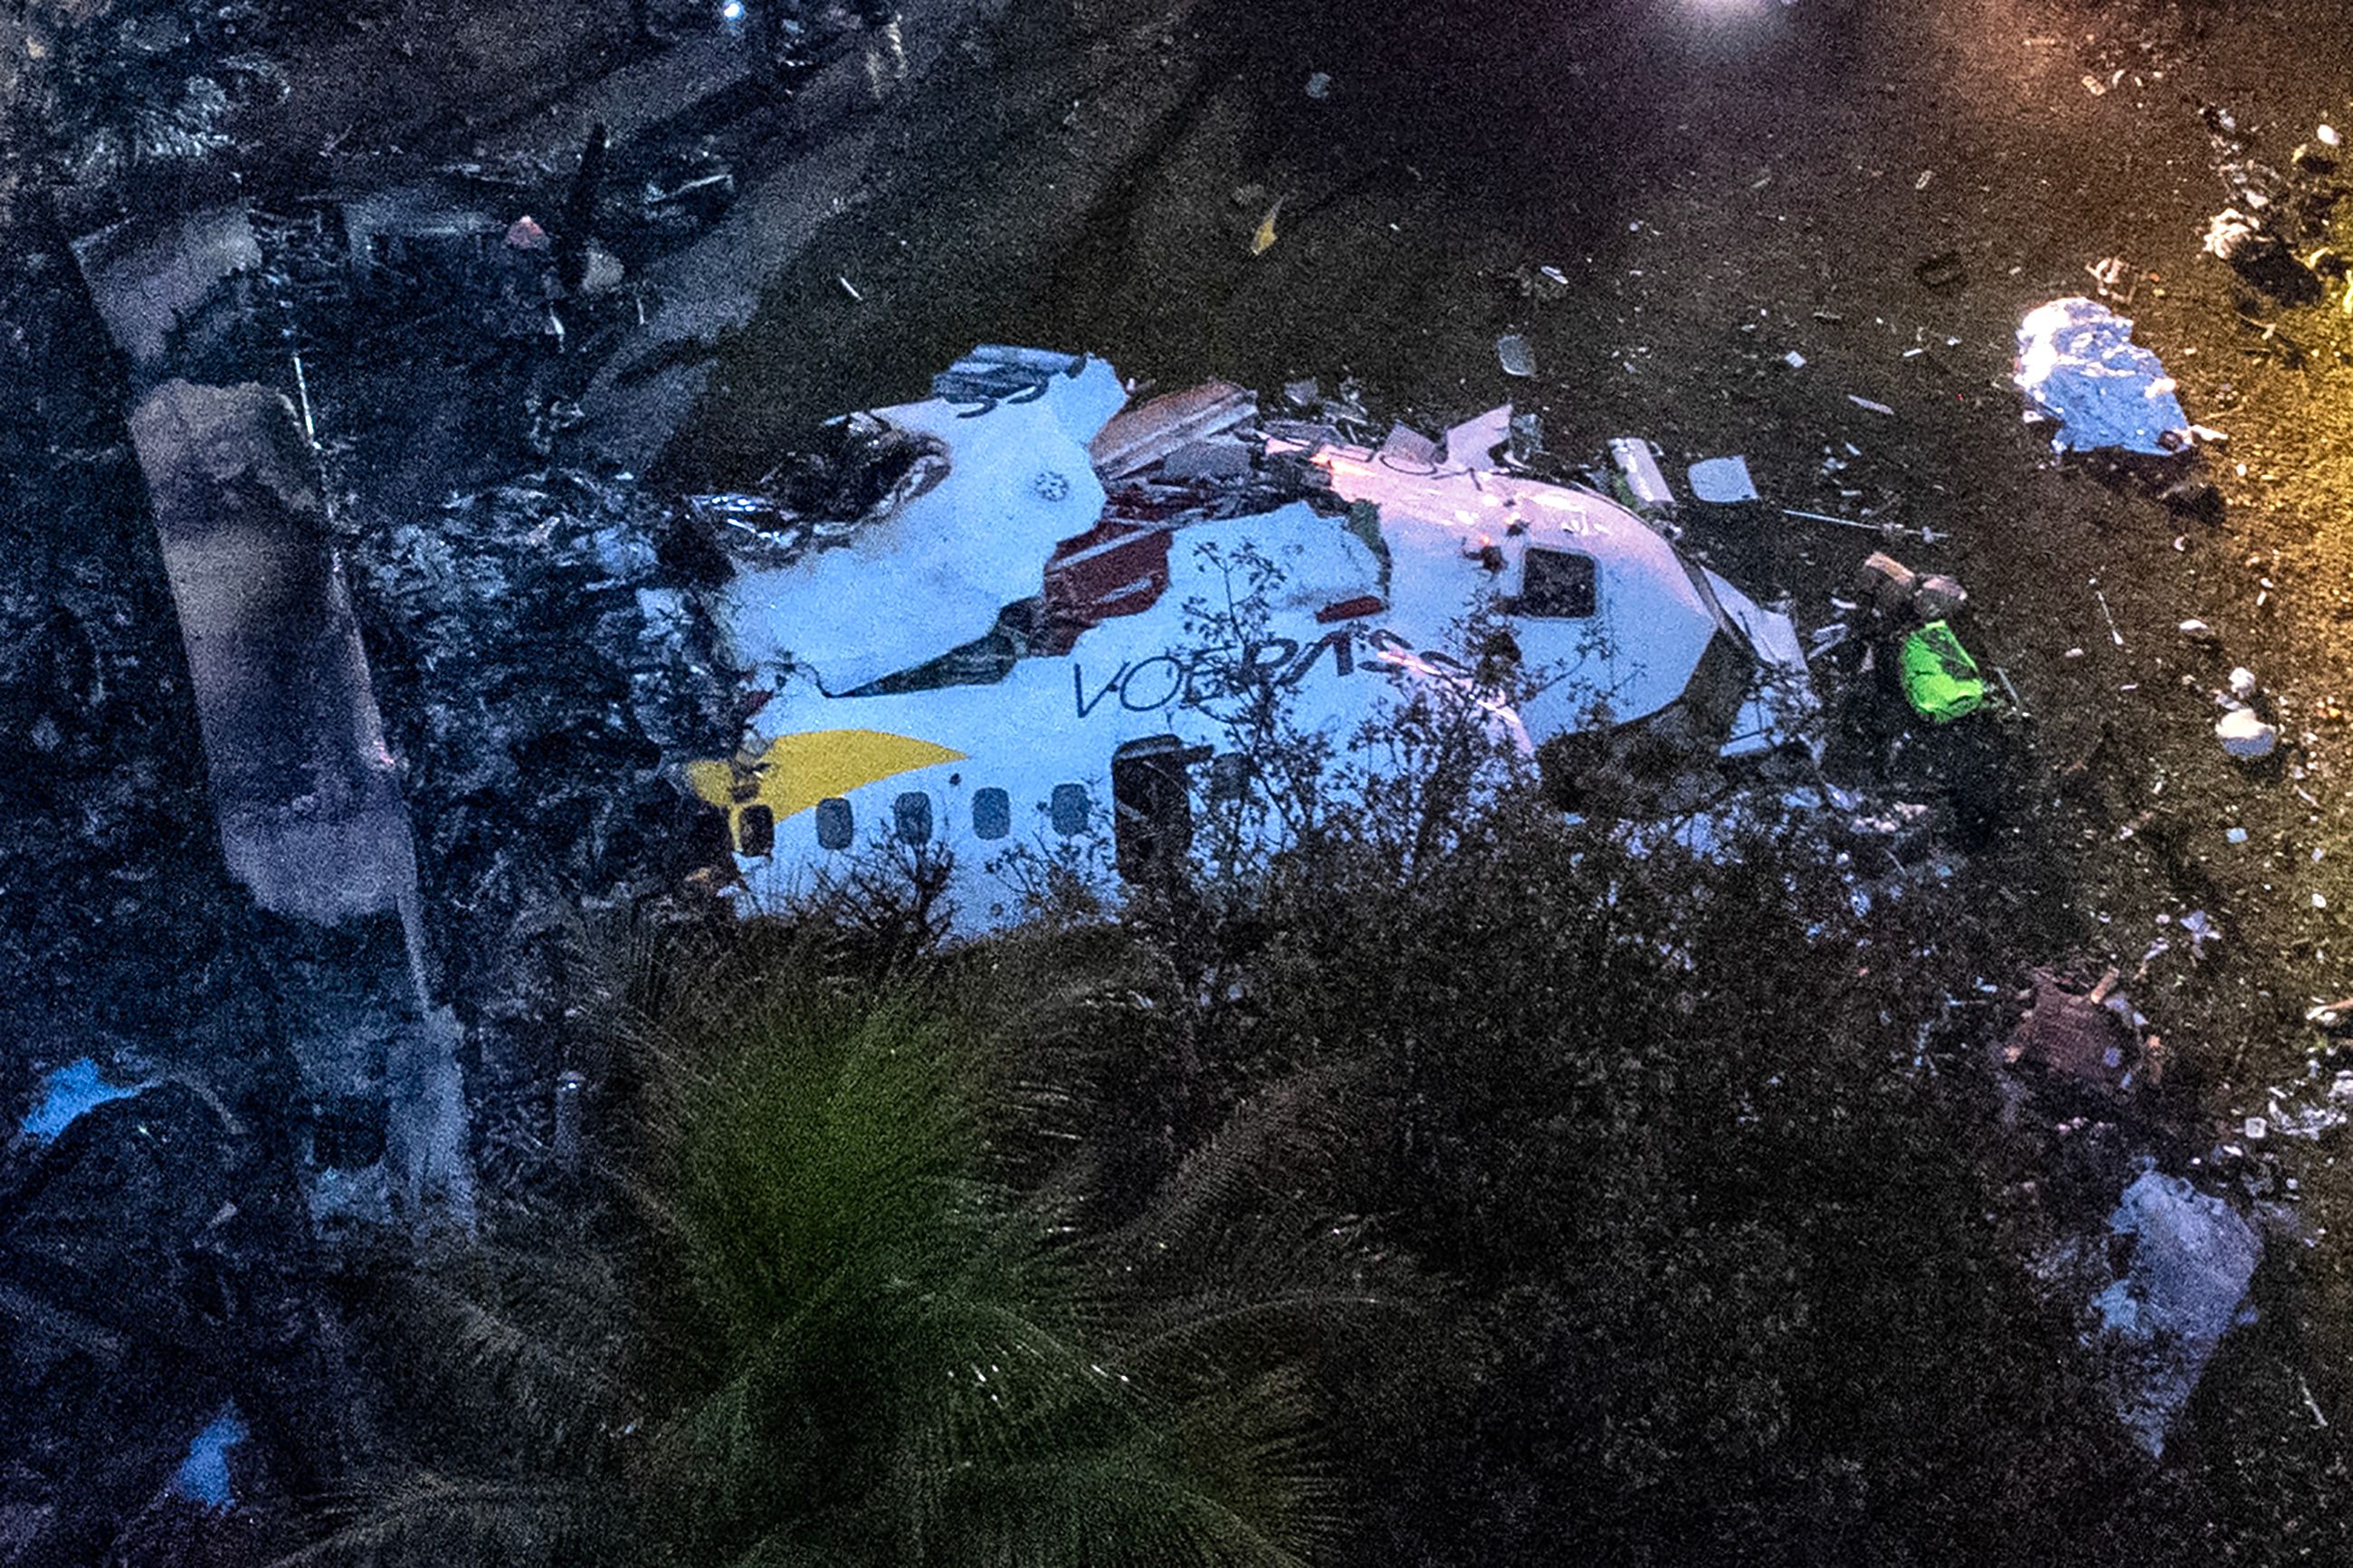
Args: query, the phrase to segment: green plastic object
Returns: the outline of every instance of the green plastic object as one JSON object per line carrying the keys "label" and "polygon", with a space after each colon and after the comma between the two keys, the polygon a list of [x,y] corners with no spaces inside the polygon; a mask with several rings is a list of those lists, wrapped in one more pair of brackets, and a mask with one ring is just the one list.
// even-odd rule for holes
{"label": "green plastic object", "polygon": [[1978,710],[1985,702],[1986,689],[1977,665],[1946,621],[1936,620],[1910,634],[1902,644],[1900,665],[1904,692],[1915,711],[1936,723],[1950,722]]}

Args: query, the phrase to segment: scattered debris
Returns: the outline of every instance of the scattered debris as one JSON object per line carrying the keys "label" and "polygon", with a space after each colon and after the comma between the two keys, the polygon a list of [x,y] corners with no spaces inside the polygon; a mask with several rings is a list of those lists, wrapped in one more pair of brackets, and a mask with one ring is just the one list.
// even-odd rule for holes
{"label": "scattered debris", "polygon": [[1521,296],[1542,302],[1550,302],[1566,297],[1569,289],[1569,280],[1566,273],[1557,266],[1524,264],[1514,271],[1514,278]]}
{"label": "scattered debris", "polygon": [[2227,753],[2242,761],[2257,761],[2270,756],[2276,748],[2279,733],[2275,726],[2263,721],[2249,708],[2237,708],[2226,713],[2216,724],[2214,732]]}
{"label": "scattered debris", "polygon": [[1533,347],[1525,336],[1515,332],[1504,334],[1496,340],[1495,348],[1500,365],[1505,374],[1517,377],[1533,377],[1535,374],[1535,363]]}
{"label": "scattered debris", "polygon": [[2238,268],[2275,257],[2281,252],[2282,243],[2252,216],[2231,207],[2211,216],[2201,243],[2201,250]]}
{"label": "scattered debris", "polygon": [[1304,93],[1310,100],[1323,101],[1330,96],[1334,79],[1330,72],[1319,70],[1309,75],[1304,86]]}
{"label": "scattered debris", "polygon": [[2033,976],[2031,1004],[2002,1049],[2003,1060],[2012,1064],[2022,1062],[2113,1096],[2128,1089],[2140,1064],[2141,1044],[2126,1006],[2113,1005],[2117,972],[2111,968],[2088,994],[2066,988],[2049,970],[2038,970]]}
{"label": "scattered debris", "polygon": [[1253,233],[1250,246],[1250,254],[1254,257],[1263,254],[1275,244],[1278,237],[1276,224],[1279,216],[1287,197],[1278,195],[1268,207]]}
{"label": "scattered debris", "polygon": [[2242,1308],[2263,1247],[2258,1234],[2222,1199],[2200,1193],[2186,1181],[2150,1169],[2126,1187],[2107,1224],[2114,1236],[2133,1237],[2130,1264],[2090,1302],[2108,1340],[2125,1357],[2114,1392],[2119,1415],[2152,1455],[2161,1455],[2167,1428],[2187,1402],[2224,1332],[2253,1316]]}
{"label": "scattered debris", "polygon": [[1798,350],[1791,349],[1783,355],[1784,363],[1792,369],[1802,369],[1808,362],[1805,356]]}
{"label": "scattered debris", "polygon": [[[1128,478],[1161,461],[1181,448],[1229,432],[1256,418],[1259,407],[1255,394],[1223,381],[1212,381],[1125,408],[1104,423],[1089,444],[1089,455],[1098,474],[1108,482]],[[1294,383],[1289,390],[1295,402],[1313,402],[1314,382]]]}
{"label": "scattered debris", "polygon": [[1508,448],[1514,417],[1512,405],[1506,404],[1449,428],[1443,441],[1443,460],[1450,466],[1480,470],[1495,469],[1498,448]]}
{"label": "scattered debris", "polygon": [[1695,499],[1714,504],[1736,504],[1760,500],[1743,456],[1707,458],[1692,464],[1687,470],[1687,482]]}
{"label": "scattered debris", "polygon": [[1905,637],[1900,650],[1900,671],[1905,696],[1915,711],[1936,723],[1947,723],[1977,711],[1985,702],[1985,688],[1975,661],[1963,647],[1947,622],[1940,620],[1929,623]]}
{"label": "scattered debris", "polygon": [[[1880,533],[1883,535],[1899,531],[1894,525],[1843,517],[1799,509],[1780,508],[1780,515]],[[1927,539],[1927,531],[1922,530],[1923,540]]]}
{"label": "scattered debris", "polygon": [[2126,645],[2103,592],[2094,582],[2091,585],[2097,605],[2100,609],[2115,647],[2123,649]]}
{"label": "scattered debris", "polygon": [[2190,910],[2180,919],[2178,925],[2190,937],[2192,960],[2201,959],[2206,942],[2221,941],[2220,929],[2213,918],[2201,909]]}
{"label": "scattered debris", "polygon": [[2192,441],[2189,420],[2176,395],[2175,385],[2154,353],[2131,342],[2132,323],[2094,300],[2074,296],[2050,301],[2026,315],[2019,330],[2016,383],[2028,396],[2031,417],[2048,417],[2061,424],[2052,444],[2055,451],[2114,448],[2168,456],[2189,449]]}
{"label": "scattered debris", "polygon": [[1657,448],[1649,441],[1640,437],[1616,437],[1608,442],[1609,455],[1634,510],[1647,514],[1666,515],[1675,511],[1677,500],[1659,465]]}
{"label": "scattered debris", "polygon": [[1857,406],[1870,412],[1884,416],[1893,416],[1894,411],[1890,405],[1850,393],[1848,401]]}
{"label": "scattered debris", "polygon": [[1947,575],[1933,574],[1921,578],[1913,595],[1913,613],[1926,621],[1947,620],[1964,607],[1969,598],[1967,591],[1958,581]]}

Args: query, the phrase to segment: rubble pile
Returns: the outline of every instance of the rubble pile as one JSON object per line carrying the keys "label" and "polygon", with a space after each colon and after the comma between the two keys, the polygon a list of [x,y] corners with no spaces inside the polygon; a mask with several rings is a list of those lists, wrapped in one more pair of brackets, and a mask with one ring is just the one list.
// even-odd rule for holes
{"label": "rubble pile", "polygon": [[[2159,1097],[2168,1049],[2110,967],[2090,986],[2050,968],[2033,972],[2014,1026],[1994,1054],[2006,1131],[2021,1166],[2033,1173],[2014,1185],[2042,1238],[2032,1269],[2054,1301],[2076,1316],[2084,1342],[2099,1352],[2101,1375],[2120,1422],[2152,1456],[2158,1456],[2224,1333],[2253,1315],[2245,1301],[2263,1241],[2232,1193],[2207,1191],[2245,1159],[2242,1148],[2228,1143],[2197,1155],[2191,1130],[2173,1120]],[[2242,1182],[2250,1199],[2270,1193],[2268,1172],[2261,1182]],[[2169,950],[2162,942],[2150,950],[2149,962]],[[2201,919],[2192,941],[2206,941]]]}
{"label": "rubble pile", "polygon": [[[334,1427],[352,1395],[311,1310],[311,1263],[284,1129],[250,1125],[195,1083],[172,1078],[93,1106],[46,1137],[27,1132],[0,1150],[0,1317],[6,1327],[10,1373],[0,1406],[0,1511],[10,1533],[0,1538],[20,1562],[182,1561],[104,1554],[135,1540],[185,1542],[164,1527],[181,1521],[159,1492],[232,1390],[283,1439],[275,1453],[294,1465],[337,1451]],[[261,1477],[239,1455],[220,1477],[241,1496],[301,1483],[299,1473]]]}
{"label": "rubble pile", "polygon": [[2313,140],[2296,144],[2283,169],[2257,158],[2232,111],[2210,104],[2200,110],[2208,132],[2214,170],[2230,192],[2230,205],[2208,217],[2201,249],[2229,265],[2249,282],[2284,301],[2305,302],[2343,285],[2345,263],[2326,248],[2300,257],[2297,249],[2324,238],[2332,212],[2345,191],[2338,179],[2339,141],[2333,128],[2321,126]]}
{"label": "rubble pile", "polygon": [[[584,902],[608,899],[624,904],[671,888],[710,856],[699,846],[709,821],[678,790],[674,763],[723,745],[731,701],[712,675],[694,612],[667,580],[656,546],[670,513],[641,497],[625,477],[553,468],[449,501],[438,514],[354,542],[358,589],[393,751],[405,761],[406,796],[417,836],[427,924],[446,994],[477,1035],[493,1101],[499,1079],[539,1107],[563,1062],[549,1061],[563,1005],[555,969]],[[485,1131],[485,1161],[494,1166],[500,1134]]]}

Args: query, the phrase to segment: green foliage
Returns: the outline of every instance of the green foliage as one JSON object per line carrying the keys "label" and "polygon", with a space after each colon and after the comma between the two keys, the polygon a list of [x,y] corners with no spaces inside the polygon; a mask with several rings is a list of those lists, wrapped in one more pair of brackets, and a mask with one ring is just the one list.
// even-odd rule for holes
{"label": "green foliage", "polygon": [[434,1465],[343,1500],[347,1521],[298,1561],[677,1563],[1296,1564],[1326,1528],[1321,1484],[1307,1454],[1307,1395],[1295,1369],[1211,1321],[1122,1302],[1120,1273],[1074,1242],[1059,1205],[1013,1191],[990,1144],[990,1042],[910,996],[807,986],[812,969],[669,994],[671,1026],[644,1049],[628,1155],[638,1222],[626,1246],[468,1249],[403,1287],[402,1321],[431,1348],[417,1394],[435,1417],[419,1423]]}
{"label": "green foliage", "polygon": [[[1416,1315],[1358,1320],[1324,1368],[1357,1534],[1348,1556],[1367,1563],[1885,1563],[2040,1561],[2125,1517],[2144,1471],[2095,1387],[2066,1314],[2042,1299],[2000,1214],[1995,1117],[1972,985],[1989,934],[1936,882],[1852,873],[1820,827],[1773,816],[1726,830],[1704,858],[1661,828],[1629,836],[1575,826],[1513,783],[1525,773],[1477,706],[1435,687],[1389,727],[1334,747],[1285,736],[1279,713],[1255,712],[1258,780],[1304,779],[1283,832],[1254,837],[1198,887],[1148,889],[1133,903],[1122,963],[1146,1026],[1081,1138],[1111,1148],[1156,1131],[1157,1156],[1128,1163],[1109,1198],[1183,1236],[1187,1211],[1161,1212],[1153,1191],[1275,1194],[1293,1212],[1362,1215],[1359,1248],[1415,1284]],[[1314,1138],[1254,1136],[1249,1112],[1296,1091],[1314,1105]]]}

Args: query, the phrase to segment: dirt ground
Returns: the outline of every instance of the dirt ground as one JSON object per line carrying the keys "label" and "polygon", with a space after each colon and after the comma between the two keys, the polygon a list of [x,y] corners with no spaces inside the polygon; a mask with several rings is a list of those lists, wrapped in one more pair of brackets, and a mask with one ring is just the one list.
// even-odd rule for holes
{"label": "dirt ground", "polygon": [[[1997,834],[1962,873],[2019,962],[2116,963],[2199,1092],[2192,1138],[2223,1141],[2319,1060],[2305,1008],[2353,993],[2346,703],[2353,700],[2353,461],[2342,438],[2353,322],[2332,300],[2283,315],[2199,247],[2206,216],[2230,201],[2200,106],[2230,110],[2252,152],[2276,167],[2319,123],[2353,117],[2353,42],[2328,0],[2263,5],[1992,0],[1647,0],[1578,7],[1506,0],[1144,4],[1127,0],[1016,0],[998,29],[965,39],[919,94],[894,105],[864,198],[814,239],[749,329],[723,344],[705,408],[668,456],[665,477],[693,486],[750,480],[816,418],[917,394],[928,374],[974,341],[1026,342],[1101,353],[1138,381],[1167,386],[1220,375],[1274,395],[1291,378],[1359,379],[1370,408],[1432,429],[1504,400],[1540,410],[1553,450],[1588,453],[1619,434],[1649,435],[1672,460],[1743,452],[1771,503],[1934,531],[1892,542],[1897,555],[1968,584],[1972,646],[2009,676],[2026,711],[1993,731],[2021,782]],[[2126,259],[2139,341],[2163,356],[2192,418],[2229,434],[2204,459],[2227,504],[2219,521],[2188,519],[2084,460],[2057,461],[2010,380],[2019,319],[2045,299],[2091,291],[2090,263]],[[2298,1180],[2304,1245],[2274,1248],[2286,1320],[2216,1366],[2206,1399],[2295,1403],[2296,1340],[2316,1334],[2319,1396],[2353,1421],[2353,1278],[2339,1232],[2353,1220],[2353,1173],[2306,1144],[2280,1153]],[[1793,596],[1802,627],[1824,625],[1873,536],[1765,511],[1753,538],[1704,541],[1736,577]],[[2214,742],[2215,697],[2235,665],[2254,669],[2278,709],[2285,755],[2261,771],[2231,762]],[[1492,344],[1506,330],[1535,343],[1536,376],[1505,376]],[[1569,279],[1558,299],[1529,298],[1513,274],[1546,264]],[[1915,267],[1957,251],[1966,280],[1931,289]],[[2221,942],[2192,944],[2178,922],[2202,909]],[[1253,257],[1250,237],[1278,196],[1275,244]],[[2192,616],[2216,629],[2212,644],[2177,632]]]}

